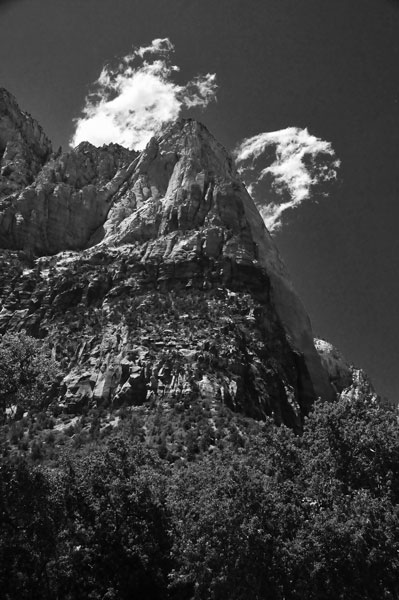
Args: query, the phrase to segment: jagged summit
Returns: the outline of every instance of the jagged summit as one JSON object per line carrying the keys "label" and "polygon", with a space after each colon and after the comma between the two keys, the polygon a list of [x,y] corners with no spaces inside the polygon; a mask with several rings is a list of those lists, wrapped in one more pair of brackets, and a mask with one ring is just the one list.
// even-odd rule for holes
{"label": "jagged summit", "polygon": [[[97,148],[87,143],[59,156],[45,155],[40,172],[30,172],[31,182],[21,189],[5,190],[0,208],[0,246],[10,252],[4,253],[3,270],[13,283],[3,283],[0,328],[25,328],[36,335],[52,337],[55,355],[65,364],[67,402],[93,402],[97,400],[143,402],[150,379],[167,365],[184,362],[184,369],[167,367],[174,374],[165,384],[171,397],[181,385],[192,398],[206,395],[225,399],[233,407],[258,418],[267,414],[298,427],[317,395],[329,399],[333,393],[314,346],[309,319],[291,284],[277,250],[253,202],[239,178],[232,158],[202,124],[186,118],[169,125],[139,154],[114,144]],[[43,256],[36,261],[39,273],[20,269],[17,281],[9,271],[17,268],[18,249],[30,257]],[[202,322],[188,334],[186,321],[173,318],[176,305],[185,313],[184,305],[190,306],[189,318]],[[133,347],[143,366],[136,378],[129,377]],[[208,359],[204,345],[215,344],[220,359]],[[65,353],[62,338],[66,335],[72,351]],[[104,351],[104,335],[116,340]],[[142,322],[142,305],[151,324]],[[199,320],[199,306],[207,307]],[[163,313],[153,307],[166,304]]]}

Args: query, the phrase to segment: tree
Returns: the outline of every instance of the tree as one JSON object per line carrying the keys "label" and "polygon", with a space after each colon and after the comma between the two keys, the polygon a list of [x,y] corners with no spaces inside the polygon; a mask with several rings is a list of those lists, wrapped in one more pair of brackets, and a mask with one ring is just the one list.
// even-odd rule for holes
{"label": "tree", "polygon": [[340,482],[343,493],[351,493],[355,490],[367,489],[376,497],[388,497],[394,504],[399,504],[399,430],[396,411],[383,407],[372,398],[360,398],[356,399],[343,399],[333,404],[318,402],[307,420],[301,442],[304,455],[305,475],[309,481],[317,477],[322,477],[325,481],[330,477]]}
{"label": "tree", "polygon": [[342,399],[335,403],[317,403],[307,421],[300,441],[301,467],[297,474],[296,496],[302,508],[302,513],[291,538],[286,540],[286,571],[289,575],[289,585],[284,596],[289,600],[300,600],[305,597],[311,600],[368,600],[398,597],[397,575],[399,567],[399,493],[399,437],[396,413],[382,407],[372,398],[360,397],[356,399]]}
{"label": "tree", "polygon": [[58,588],[58,597],[103,599],[108,598],[129,599],[135,597],[159,599],[166,597],[170,544],[168,531],[169,527],[164,498],[161,462],[139,444],[128,443],[120,436],[114,436],[104,445],[77,459],[71,455],[64,466],[63,485],[66,516],[58,534],[58,559],[54,566]]}
{"label": "tree", "polygon": [[167,578],[170,548],[168,515],[165,506],[161,463],[140,445],[128,444],[122,437],[116,436],[104,444],[77,458],[71,451],[57,469],[31,465],[25,458],[15,462],[0,458],[0,589],[5,600],[27,600],[32,598],[76,600],[90,598],[94,600],[127,600],[138,597],[163,600],[168,597]]}
{"label": "tree", "polygon": [[23,460],[13,463],[0,458],[0,586],[2,597],[7,600],[37,598],[53,598],[51,579],[52,564],[56,555],[57,533],[62,517],[62,498],[57,498],[52,479],[47,471],[41,468],[33,467]]}
{"label": "tree", "polygon": [[56,362],[51,358],[50,349],[46,343],[31,337],[23,333],[6,333],[0,337],[0,419],[4,420],[7,409],[14,407],[15,411],[21,412],[34,407],[41,410],[51,399],[59,372]]}
{"label": "tree", "polygon": [[185,589],[187,597],[201,600],[239,600],[250,597],[256,600],[280,598],[279,583],[275,575],[275,564],[278,559],[280,542],[276,498],[271,479],[256,468],[252,468],[249,456],[238,456],[225,451],[224,455],[203,458],[200,463],[193,463],[175,470],[168,500],[172,516],[174,543],[173,554],[177,565],[172,574],[172,588],[179,598],[178,592]]}

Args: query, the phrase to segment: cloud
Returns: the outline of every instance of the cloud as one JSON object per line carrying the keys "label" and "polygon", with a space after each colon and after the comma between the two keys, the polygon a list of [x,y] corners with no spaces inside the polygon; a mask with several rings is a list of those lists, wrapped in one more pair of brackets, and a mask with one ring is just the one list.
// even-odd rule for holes
{"label": "cloud", "polygon": [[107,143],[115,142],[131,149],[139,150],[143,148],[158,128],[163,124],[177,118],[183,109],[189,109],[195,107],[206,107],[211,101],[216,99],[216,75],[210,73],[196,77],[183,86],[173,82],[173,76],[180,68],[171,63],[170,57],[174,50],[174,46],[168,38],[153,40],[149,46],[137,48],[119,60],[116,66],[104,66],[99,77],[93,86],[93,90],[86,99],[81,118],[75,119],[75,130],[70,145],[74,147],[83,141],[88,141],[97,146]]}
{"label": "cloud", "polygon": [[163,53],[167,55],[174,51],[174,47],[168,38],[158,38],[153,40],[150,46],[142,47],[138,48],[135,53],[142,58],[143,58],[145,54],[161,54]]}
{"label": "cloud", "polygon": [[235,151],[236,162],[240,173],[261,213],[270,232],[276,232],[282,227],[284,213],[288,210],[296,208],[304,202],[321,195],[326,195],[326,184],[337,178],[337,172],[340,164],[330,143],[311,135],[308,130],[295,127],[291,127],[278,131],[260,134],[244,140]]}

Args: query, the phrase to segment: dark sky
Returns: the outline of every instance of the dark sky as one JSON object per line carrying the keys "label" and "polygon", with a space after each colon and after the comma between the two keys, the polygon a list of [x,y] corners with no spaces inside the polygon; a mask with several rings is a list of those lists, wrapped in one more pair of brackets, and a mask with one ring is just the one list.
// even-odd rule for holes
{"label": "dark sky", "polygon": [[55,144],[66,147],[73,130],[72,119],[78,116],[90,83],[96,79],[105,61],[128,53],[132,46],[148,45],[154,38],[169,37],[176,47],[175,61],[181,68],[182,82],[199,72],[217,72],[219,87],[218,102],[198,116],[229,150],[245,137],[290,126],[307,127],[313,134],[332,143],[341,162],[340,183],[327,199],[292,212],[283,230],[274,237],[311,318],[315,333],[337,345],[348,359],[367,370],[379,392],[399,400],[398,356],[399,334],[399,2],[389,0],[86,0],[0,0],[0,84],[15,95],[21,107],[37,118]]}

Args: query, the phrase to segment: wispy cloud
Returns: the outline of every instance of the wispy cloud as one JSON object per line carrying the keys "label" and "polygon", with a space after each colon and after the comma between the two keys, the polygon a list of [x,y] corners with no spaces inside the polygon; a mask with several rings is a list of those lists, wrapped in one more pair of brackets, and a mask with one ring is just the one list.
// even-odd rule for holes
{"label": "wispy cloud", "polygon": [[[322,185],[336,179],[340,164],[330,143],[311,135],[308,130],[295,127],[291,127],[278,131],[260,134],[244,140],[235,151],[237,165],[250,193],[258,207],[270,232],[276,232],[281,228],[283,215],[287,210],[295,208],[315,197],[316,190],[323,195],[327,194]],[[275,193],[271,194],[272,189]]]}
{"label": "wispy cloud", "polygon": [[179,67],[171,63],[171,56],[174,51],[174,46],[168,38],[153,40],[149,46],[137,48],[121,59],[115,67],[105,66],[93,86],[93,90],[86,99],[82,116],[75,120],[75,131],[70,144],[73,147],[84,141],[88,141],[97,146],[107,143],[115,142],[132,149],[142,149],[157,129],[163,124],[177,118],[183,108],[205,107],[216,98],[216,74],[199,75],[184,85],[179,85],[173,81],[174,74],[179,71]]}

